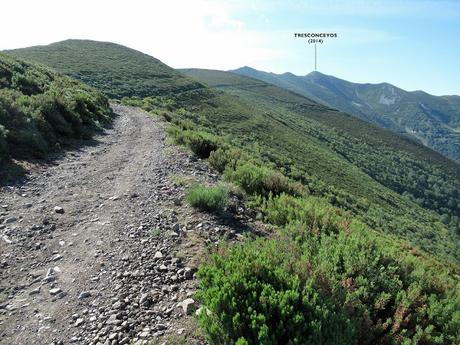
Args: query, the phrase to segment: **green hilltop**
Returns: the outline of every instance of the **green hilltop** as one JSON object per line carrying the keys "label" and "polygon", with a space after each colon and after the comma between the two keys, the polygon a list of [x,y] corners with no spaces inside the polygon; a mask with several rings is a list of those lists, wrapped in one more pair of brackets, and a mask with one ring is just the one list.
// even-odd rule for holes
{"label": "green hilltop", "polygon": [[181,92],[188,90],[202,87],[200,84],[184,76],[155,58],[135,50],[114,43],[85,40],[67,40],[47,45],[7,51],[8,53],[18,57],[42,63],[52,67],[56,70],[97,88],[111,98],[117,98],[135,96],[142,97]]}

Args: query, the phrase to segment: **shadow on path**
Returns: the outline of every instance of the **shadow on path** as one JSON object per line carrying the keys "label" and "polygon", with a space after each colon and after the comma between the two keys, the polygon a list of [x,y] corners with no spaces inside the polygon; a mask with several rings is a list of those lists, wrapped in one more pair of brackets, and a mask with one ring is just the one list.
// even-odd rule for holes
{"label": "shadow on path", "polygon": [[[60,144],[63,147],[50,152],[45,158],[39,159],[35,157],[24,155],[17,159],[11,158],[4,161],[0,161],[0,187],[21,185],[27,182],[28,174],[31,171],[40,170],[50,166],[57,165],[60,160],[70,153],[76,153],[84,151],[87,147],[96,147],[101,144],[101,141],[96,138],[92,138],[90,139],[69,139],[65,142]],[[108,135],[107,131],[113,129],[113,123],[118,116],[115,112],[110,123],[104,125],[102,131],[96,131],[93,135],[96,137],[104,137]]]}

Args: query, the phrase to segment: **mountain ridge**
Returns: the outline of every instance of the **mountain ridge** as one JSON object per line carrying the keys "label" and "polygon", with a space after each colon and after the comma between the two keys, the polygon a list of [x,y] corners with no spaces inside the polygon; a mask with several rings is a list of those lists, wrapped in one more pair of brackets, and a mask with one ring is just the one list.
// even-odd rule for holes
{"label": "mountain ridge", "polygon": [[293,91],[326,105],[351,114],[360,118],[401,134],[407,135],[417,140],[454,160],[460,160],[460,97],[455,95],[435,96],[421,90],[413,91],[408,91],[386,82],[378,83],[355,83],[316,71],[311,72],[304,76],[298,76],[286,73],[280,74],[262,71],[246,66],[230,72],[255,78]]}
{"label": "mountain ridge", "polygon": [[[272,72],[268,72],[261,70],[246,65],[239,68],[227,70],[224,71],[228,72],[240,74],[239,72],[249,71],[247,72],[261,72],[269,74],[274,76],[287,75],[297,77],[305,77],[318,75],[326,77],[330,77],[338,80],[347,82],[352,84],[361,85],[389,85],[409,93],[416,93],[421,92],[428,95],[435,97],[460,97],[460,95],[454,94],[449,94],[435,95],[421,89],[409,90],[396,86],[396,85],[386,81],[378,82],[358,82],[350,81],[346,79],[338,77],[334,75],[321,72],[317,70],[313,70],[303,75],[292,73],[294,72],[287,71],[279,73]],[[196,69],[194,68],[180,68],[179,70]],[[212,70],[216,70],[211,68],[201,68],[199,69]]]}
{"label": "mountain ridge", "polygon": [[421,90],[407,91],[389,83],[385,82],[375,84],[369,83],[355,83],[316,71],[311,72],[304,76],[300,76],[287,72],[280,74],[261,71],[247,66],[229,72],[247,76],[267,82],[293,91],[325,105],[353,115],[382,127],[389,129],[397,133],[409,136],[417,140],[450,158],[458,161],[460,157],[460,96],[453,95],[435,96]]}

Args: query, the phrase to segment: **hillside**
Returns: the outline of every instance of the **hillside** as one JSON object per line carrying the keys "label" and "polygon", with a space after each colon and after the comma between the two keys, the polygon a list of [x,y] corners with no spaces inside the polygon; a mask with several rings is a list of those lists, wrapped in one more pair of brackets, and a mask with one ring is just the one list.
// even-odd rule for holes
{"label": "hillside", "polygon": [[10,157],[17,158],[43,157],[46,153],[74,138],[88,138],[110,120],[112,115],[107,98],[96,90],[90,87],[41,65],[31,63],[0,53],[0,160]]}
{"label": "hillside", "polygon": [[[250,78],[238,77],[234,74],[210,71],[185,71],[196,79],[192,79],[148,56],[119,45],[101,42],[70,40],[43,47],[33,47],[11,52],[29,56],[29,52],[42,51],[41,60],[55,62],[59,60],[64,69],[80,75],[86,66],[95,66],[96,71],[103,67],[115,74],[124,65],[123,78],[133,78],[127,82],[136,84],[139,77],[139,65],[145,70],[161,69],[165,76],[160,80],[141,77],[143,81],[152,84],[168,80],[168,84],[163,88],[154,88],[147,103],[172,109],[182,108],[186,110],[181,117],[198,124],[203,128],[232,138],[239,146],[256,154],[279,169],[286,175],[308,185],[314,194],[328,197],[333,203],[362,217],[369,224],[386,232],[398,235],[429,251],[457,255],[459,220],[459,166],[453,162],[415,142],[326,107],[292,92]],[[77,50],[83,45],[81,59],[56,59],[54,47],[70,46]],[[96,73],[88,75],[90,85],[100,85],[100,75]],[[131,95],[139,99],[149,92],[149,88],[142,88],[138,93],[134,88]],[[206,82],[226,92],[203,86],[202,82]],[[199,87],[187,89],[181,88],[185,84]],[[247,85],[242,87],[234,86],[239,83]],[[117,90],[123,92],[121,85]]]}
{"label": "hillside", "polygon": [[[240,131],[244,128],[261,142],[270,143],[270,149],[262,154],[276,160],[278,166],[300,169],[300,176],[305,173],[355,196],[367,200],[372,204],[377,203],[386,208],[393,204],[406,204],[401,199],[388,196],[388,200],[381,197],[388,193],[382,189],[382,185],[400,194],[425,208],[434,210],[442,214],[454,233],[458,231],[459,201],[460,166],[452,161],[414,141],[379,128],[366,122],[323,106],[294,93],[260,81],[226,72],[207,70],[184,70],[184,72],[211,86],[219,88],[238,97],[240,101],[255,104],[262,112],[260,125],[241,125]],[[270,123],[264,122],[263,117],[271,119]],[[269,133],[276,133],[276,138]],[[264,126],[263,130],[258,126]]]}
{"label": "hillside", "polygon": [[38,46],[7,51],[7,53],[22,58],[39,62],[52,67],[58,71],[68,75],[97,88],[102,91],[110,98],[118,98],[134,96],[143,97],[147,96],[180,92],[201,87],[199,84],[185,77],[160,61],[146,54],[114,43],[85,40],[67,40],[44,46]]}
{"label": "hillside", "polygon": [[[459,165],[417,142],[331,108],[296,93],[259,80],[226,72],[207,70],[174,71],[163,64],[163,71],[171,73],[167,87],[153,89],[152,94],[144,97],[145,88],[112,104],[116,120],[90,145],[64,155],[51,166],[36,170],[25,183],[0,189],[2,233],[0,271],[0,337],[10,343],[120,343],[163,343],[265,345],[310,343],[330,345],[457,344],[460,338],[459,290]],[[105,43],[92,42],[96,55],[89,49],[83,57],[88,65],[109,67],[112,74],[124,64],[105,51]],[[117,45],[120,56],[131,56],[127,67],[142,63],[158,66],[157,60]],[[98,86],[100,74],[87,74],[91,84]],[[82,66],[67,58],[68,68],[77,71]],[[183,89],[183,82],[198,87]]]}
{"label": "hillside", "polygon": [[387,83],[375,84],[359,84],[350,82],[318,72],[312,72],[305,76],[297,76],[291,73],[277,74],[260,71],[248,67],[244,67],[231,72],[265,81],[298,93],[324,104],[396,132],[410,136],[427,146],[455,160],[460,160],[460,111],[459,96],[434,96],[421,91],[408,92]]}
{"label": "hillside", "polygon": [[[339,138],[347,136],[330,131],[313,121],[303,121],[283,107],[287,102],[275,90],[262,88],[269,95],[276,95],[270,104],[260,95],[247,96],[244,91],[234,93],[229,89],[222,93],[211,90],[193,95],[182,94],[177,97],[149,97],[143,100],[134,99],[130,102],[169,122],[168,133],[175,143],[186,146],[222,174],[221,178],[237,196],[243,191],[248,204],[258,212],[256,217],[275,227],[267,235],[254,240],[252,231],[246,232],[247,238],[243,243],[228,243],[228,239],[212,250],[197,273],[200,285],[196,295],[206,311],[199,315],[199,324],[209,343],[264,344],[294,343],[333,344],[400,344],[421,341],[427,344],[452,344],[458,341],[458,283],[457,266],[443,262],[450,257],[442,254],[451,245],[453,257],[458,250],[458,238],[447,234],[433,213],[422,210],[379,184],[329,150],[324,143],[326,137],[341,146]],[[220,201],[215,187],[195,186],[190,189],[188,202],[199,199],[198,209],[213,210]],[[382,144],[379,148],[383,160],[403,158],[403,152],[387,152]],[[361,143],[360,153],[377,161],[377,154]],[[409,245],[406,241],[420,245],[434,255],[428,255]],[[353,194],[343,191],[357,185],[360,178],[362,192],[355,190]],[[411,167],[403,160],[395,167],[401,171]],[[318,114],[327,115],[327,108],[305,101],[321,110]],[[323,181],[335,178],[332,187]],[[217,71],[200,71],[215,76]],[[368,199],[356,197],[368,192]],[[221,84],[225,75],[217,77]],[[245,85],[258,84],[249,80]]]}

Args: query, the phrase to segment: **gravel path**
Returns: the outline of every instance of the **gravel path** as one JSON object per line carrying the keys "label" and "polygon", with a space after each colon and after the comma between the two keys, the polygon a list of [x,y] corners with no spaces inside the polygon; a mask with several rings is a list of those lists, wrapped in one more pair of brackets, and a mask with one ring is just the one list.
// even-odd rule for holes
{"label": "gravel path", "polygon": [[11,187],[2,187],[0,194],[0,344],[122,344],[145,343],[153,339],[164,339],[170,335],[191,333],[189,316],[197,306],[192,298],[196,285],[193,262],[207,243],[216,242],[221,236],[238,238],[239,229],[251,230],[251,226],[243,223],[250,220],[242,207],[236,206],[236,218],[224,220],[195,212],[183,203],[184,187],[180,176],[213,183],[217,178],[205,164],[192,156],[166,143],[162,123],[137,109],[114,104],[113,109],[118,115],[113,126],[95,139],[95,144],[67,153],[52,165],[31,173],[25,183]]}

